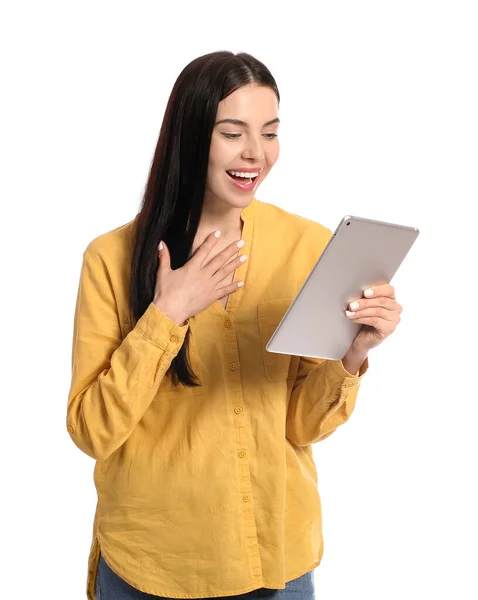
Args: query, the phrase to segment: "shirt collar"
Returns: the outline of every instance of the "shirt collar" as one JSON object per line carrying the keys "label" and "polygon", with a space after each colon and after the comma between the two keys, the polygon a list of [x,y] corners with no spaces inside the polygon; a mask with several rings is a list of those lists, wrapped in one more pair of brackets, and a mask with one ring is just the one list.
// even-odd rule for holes
{"label": "shirt collar", "polygon": [[258,202],[255,197],[254,197],[251,203],[247,206],[241,211],[241,219],[244,221],[250,218],[252,218],[257,207],[257,202]]}

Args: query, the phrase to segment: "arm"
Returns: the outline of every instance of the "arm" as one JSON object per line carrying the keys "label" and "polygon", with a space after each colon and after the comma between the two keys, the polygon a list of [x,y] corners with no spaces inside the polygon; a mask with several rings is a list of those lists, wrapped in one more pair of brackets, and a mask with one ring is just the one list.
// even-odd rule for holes
{"label": "arm", "polygon": [[67,419],[67,429],[74,443],[85,453],[98,460],[104,460],[126,441],[152,401],[168,368],[181,347],[190,323],[180,326],[166,316],[151,302],[135,326],[123,340],[113,291],[105,264],[100,257],[89,255],[84,252],[74,319],[72,359],[72,379],[68,398]]}
{"label": "arm", "polygon": [[[301,357],[297,374],[289,401],[286,426],[286,437],[296,445],[305,446],[321,441],[333,433],[337,427],[347,421],[354,408],[361,379],[368,369],[368,358],[364,359],[362,364],[356,362],[359,356],[348,357],[348,355],[342,360],[334,361],[330,360]],[[344,364],[351,367],[358,369],[358,375],[353,375],[345,369]]]}

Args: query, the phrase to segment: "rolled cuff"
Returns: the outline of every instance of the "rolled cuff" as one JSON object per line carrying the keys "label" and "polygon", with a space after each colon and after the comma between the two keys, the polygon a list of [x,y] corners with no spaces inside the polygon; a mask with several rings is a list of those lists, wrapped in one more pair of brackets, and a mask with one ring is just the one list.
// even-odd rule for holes
{"label": "rolled cuff", "polygon": [[157,308],[153,301],[151,302],[146,310],[137,322],[135,327],[143,336],[151,341],[166,352],[173,356],[177,355],[183,343],[189,327],[189,319],[182,327],[168,317]]}

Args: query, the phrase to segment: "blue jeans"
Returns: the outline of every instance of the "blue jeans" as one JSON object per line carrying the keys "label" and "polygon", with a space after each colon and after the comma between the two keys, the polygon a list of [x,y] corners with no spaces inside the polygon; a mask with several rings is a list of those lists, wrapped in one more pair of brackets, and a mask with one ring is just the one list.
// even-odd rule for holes
{"label": "blue jeans", "polygon": [[[100,553],[96,582],[95,596],[97,600],[156,600],[161,597],[143,592],[131,586],[116,574],[107,564]],[[234,596],[224,597],[227,600],[231,600],[235,598],[239,600],[254,600],[258,598],[274,600],[315,600],[314,571],[312,570],[298,578],[286,583],[285,589],[277,589],[260,588],[247,593]],[[219,597],[210,600],[223,600]]]}

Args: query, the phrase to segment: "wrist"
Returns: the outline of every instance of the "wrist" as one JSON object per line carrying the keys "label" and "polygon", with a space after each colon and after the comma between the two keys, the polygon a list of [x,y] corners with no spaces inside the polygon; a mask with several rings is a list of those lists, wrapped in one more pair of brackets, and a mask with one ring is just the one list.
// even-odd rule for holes
{"label": "wrist", "polygon": [[182,312],[175,307],[166,301],[161,299],[158,299],[154,301],[155,306],[167,317],[174,322],[179,326],[183,326],[186,324],[187,318]]}
{"label": "wrist", "polygon": [[352,345],[346,354],[342,359],[342,363],[344,367],[350,374],[355,375],[359,370],[368,356],[368,351],[364,350],[365,349],[356,348]]}

